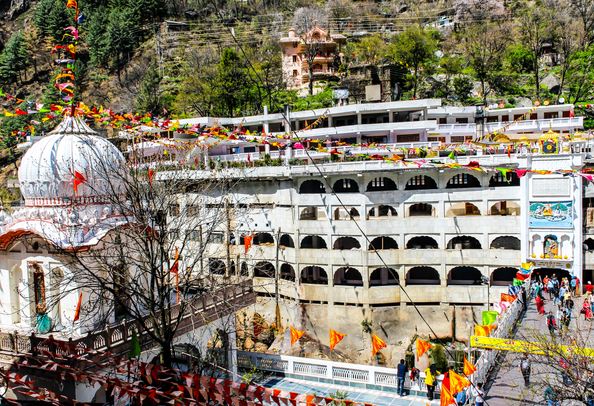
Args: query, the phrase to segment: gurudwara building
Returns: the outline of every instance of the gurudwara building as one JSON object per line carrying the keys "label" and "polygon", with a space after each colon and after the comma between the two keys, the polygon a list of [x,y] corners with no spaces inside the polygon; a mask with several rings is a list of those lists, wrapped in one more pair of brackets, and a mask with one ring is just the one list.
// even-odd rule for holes
{"label": "gurudwara building", "polygon": [[[270,143],[256,144],[237,136],[209,149],[210,173],[235,179],[234,203],[246,209],[246,214],[220,231],[219,243],[208,263],[211,273],[230,268],[233,272],[251,276],[259,301],[243,314],[248,317],[257,313],[270,322],[275,322],[278,303],[283,327],[291,325],[306,331],[313,340],[328,343],[328,328],[347,333],[345,354],[361,363],[368,361],[371,341],[361,324],[365,321],[372,324],[376,333],[388,343],[386,365],[394,365],[415,334],[428,334],[428,328],[417,315],[413,302],[439,335],[465,340],[485,309],[506,293],[522,263],[532,262],[535,274],[591,279],[592,266],[584,221],[586,180],[577,171],[587,167],[592,141],[576,132],[582,125],[582,117],[574,117],[572,105],[486,110],[441,107],[439,99],[418,101],[352,105],[311,112],[291,112],[233,119],[209,118],[182,120],[181,124],[239,127],[246,133],[262,131],[272,136],[302,128],[323,115],[319,127],[298,134],[303,140],[288,142],[279,147]],[[454,151],[445,144],[473,140],[480,133],[501,132],[493,141]],[[398,156],[403,159],[357,159],[358,153],[377,158]],[[305,149],[322,141],[325,148]],[[331,150],[345,154],[333,159]],[[245,246],[246,237],[252,236],[251,246]],[[425,148],[428,155],[418,155]]]}

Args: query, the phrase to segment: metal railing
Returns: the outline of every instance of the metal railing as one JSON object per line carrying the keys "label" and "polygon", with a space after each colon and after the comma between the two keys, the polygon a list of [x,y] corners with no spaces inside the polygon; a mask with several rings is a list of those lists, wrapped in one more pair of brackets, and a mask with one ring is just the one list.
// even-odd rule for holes
{"label": "metal railing", "polygon": [[[300,378],[311,381],[330,382],[340,385],[363,384],[370,389],[390,390],[394,391],[397,387],[397,369],[372,366],[290,356],[238,351],[238,366],[245,369],[256,368],[289,377]],[[418,380],[412,382],[408,373],[405,379],[405,389],[411,393],[416,394],[426,393],[427,389],[424,381],[425,375],[422,371]],[[439,376],[437,391],[438,393],[443,376]]]}
{"label": "metal railing", "polygon": [[[523,305],[520,299],[516,299],[506,311],[501,319],[497,328],[491,335],[491,337],[498,338],[510,338],[514,333],[514,328],[523,310]],[[478,369],[472,376],[472,382],[485,382],[501,351],[495,350],[485,350],[476,362],[474,366]],[[525,286],[527,293],[527,297],[529,297],[530,287],[529,282],[525,282]]]}

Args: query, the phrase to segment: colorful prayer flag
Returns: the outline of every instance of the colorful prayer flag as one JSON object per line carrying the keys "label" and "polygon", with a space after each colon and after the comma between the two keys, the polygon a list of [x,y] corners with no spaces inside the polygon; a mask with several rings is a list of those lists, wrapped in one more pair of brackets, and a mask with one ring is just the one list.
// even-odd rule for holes
{"label": "colorful prayer flag", "polygon": [[501,293],[501,301],[504,302],[513,302],[517,297],[517,295],[511,295],[503,293]]}
{"label": "colorful prayer flag", "polygon": [[300,331],[296,330],[291,326],[290,325],[291,337],[291,347],[293,346],[295,342],[296,342],[304,335],[305,331]]}
{"label": "colorful prayer flag", "polygon": [[482,321],[483,325],[489,325],[493,324],[496,320],[498,313],[499,312],[493,311],[483,311],[482,314]]}
{"label": "colorful prayer flag", "polygon": [[424,354],[431,348],[433,347],[433,345],[425,341],[418,339],[416,340],[417,356],[417,361],[419,361],[419,358]]}
{"label": "colorful prayer flag", "polygon": [[475,325],[475,336],[483,336],[488,337],[490,332],[491,331],[496,328],[496,325]]}
{"label": "colorful prayer flag", "polygon": [[347,334],[342,334],[330,329],[330,351],[332,351],[336,344],[337,345],[346,335]]}
{"label": "colorful prayer flag", "polygon": [[375,356],[378,351],[382,348],[383,348],[387,347],[386,343],[381,339],[374,334],[372,334],[372,343],[373,349],[372,347],[373,352],[372,356]]}

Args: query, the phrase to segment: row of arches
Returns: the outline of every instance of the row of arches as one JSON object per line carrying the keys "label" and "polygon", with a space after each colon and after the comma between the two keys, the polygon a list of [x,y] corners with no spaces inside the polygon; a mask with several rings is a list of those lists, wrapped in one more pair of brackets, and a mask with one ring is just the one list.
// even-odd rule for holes
{"label": "row of arches", "polygon": [[[474,176],[468,173],[462,173],[456,175],[449,179],[446,185],[446,189],[461,188],[470,188],[481,187],[480,181]],[[427,175],[417,175],[407,181],[405,186],[405,190],[438,189],[437,182],[431,177]],[[366,192],[389,191],[399,190],[396,184],[391,178],[385,177],[378,177],[368,183],[365,190]],[[348,178],[343,178],[334,182],[331,189],[336,193],[360,193],[360,188],[356,180]],[[489,182],[489,187],[508,186],[519,186],[520,181],[514,171],[507,174],[507,178],[498,172],[496,175],[492,176]],[[320,180],[310,179],[305,181],[299,186],[299,194],[310,194],[327,193],[326,186]]]}
{"label": "row of arches", "polygon": [[[483,274],[476,267],[459,266],[451,269],[448,274],[447,285],[481,285]],[[406,285],[441,285],[439,272],[435,268],[426,266],[418,266],[410,269],[406,275]],[[369,287],[384,286],[395,286],[399,284],[399,273],[393,269],[383,267],[374,269],[370,274],[369,281]],[[340,286],[363,286],[363,278],[361,272],[353,267],[341,267],[336,270],[333,277],[333,284]],[[300,277],[300,283],[304,284],[327,285],[329,279],[326,270],[319,266],[305,266],[301,272]],[[502,267],[494,270],[491,275],[491,285],[497,285],[504,286],[512,282],[519,270],[511,267]],[[275,274],[274,266],[270,262],[260,261],[254,267],[254,276],[264,278],[274,278]],[[289,264],[285,263],[281,265],[279,277],[284,280],[295,282],[295,269]]]}
{"label": "row of arches", "polygon": [[[482,249],[482,245],[475,237],[469,236],[457,236],[448,241],[445,249]],[[521,246],[521,242],[517,237],[511,236],[501,236],[494,239],[490,245],[490,249],[499,249],[520,250]],[[406,245],[406,249],[439,249],[439,245],[434,238],[427,236],[417,236],[410,239]],[[398,243],[392,237],[386,236],[380,236],[373,239],[369,244],[367,249],[371,251],[376,250],[380,250],[399,249]],[[332,247],[335,250],[342,250],[361,249],[361,244],[359,240],[353,237],[338,237]],[[305,249],[328,249],[326,241],[323,237],[315,236],[306,236],[301,240],[300,248]],[[280,239],[280,244],[286,247],[293,248],[295,247],[292,237],[287,234],[283,234]]]}
{"label": "row of arches", "polygon": [[[520,215],[520,207],[518,203],[507,201],[501,201],[492,205],[487,215],[496,216],[516,216]],[[474,204],[467,202],[459,202],[449,207],[445,215],[447,217],[455,217],[473,215],[482,215],[480,209]],[[389,218],[398,216],[396,209],[389,205],[379,205],[373,207],[368,210],[366,219],[382,218]],[[427,216],[436,216],[437,212],[436,208],[432,205],[428,203],[417,203],[408,207],[408,217]],[[323,207],[308,206],[301,209],[299,216],[299,220],[326,220],[326,214]],[[354,219],[359,220],[361,216],[358,209],[354,207],[350,207],[344,208],[340,207],[335,209],[332,216],[333,220],[337,221]]]}

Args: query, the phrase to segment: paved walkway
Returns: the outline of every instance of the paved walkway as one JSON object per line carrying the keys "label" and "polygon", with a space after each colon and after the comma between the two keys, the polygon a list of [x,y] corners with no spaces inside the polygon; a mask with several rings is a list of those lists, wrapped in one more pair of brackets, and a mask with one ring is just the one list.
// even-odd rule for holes
{"label": "paved walkway", "polygon": [[363,389],[353,387],[330,384],[285,378],[273,377],[261,384],[264,387],[303,394],[322,396],[329,396],[337,391],[346,392],[348,395],[346,399],[363,403],[370,403],[376,406],[413,406],[438,405],[440,401],[436,400],[429,403],[425,398],[409,396],[399,396],[394,392],[386,392]]}
{"label": "paved walkway", "polygon": [[[499,357],[498,364],[491,375],[491,379],[486,384],[486,405],[491,406],[516,405],[536,405],[545,404],[542,394],[525,387],[522,374],[517,370],[521,354],[503,351]],[[530,301],[528,309],[520,320],[520,326],[517,331],[515,337],[520,340],[522,336],[534,334],[532,330],[537,330],[539,334],[548,334],[546,324],[546,316],[550,310],[556,316],[556,310],[552,300],[548,300],[548,294],[545,293],[545,316],[538,315],[534,301]],[[574,298],[575,305],[572,314],[571,328],[583,323],[583,317],[578,313],[582,307],[583,299],[579,298]],[[532,383],[537,378],[534,373],[531,379]]]}

